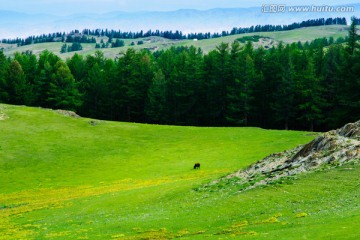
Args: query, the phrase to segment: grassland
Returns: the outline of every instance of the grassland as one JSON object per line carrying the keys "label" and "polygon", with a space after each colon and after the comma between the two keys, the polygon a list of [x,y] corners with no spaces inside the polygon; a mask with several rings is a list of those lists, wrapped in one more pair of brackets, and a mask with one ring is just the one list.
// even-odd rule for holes
{"label": "grassland", "polygon": [[[227,186],[211,191],[197,191],[198,187],[230,172],[243,168],[269,154],[293,147],[311,140],[315,135],[304,132],[264,130],[257,128],[206,128],[163,126],[102,121],[64,116],[54,111],[41,109],[0,104],[0,239],[222,239],[359,239],[358,229],[360,220],[359,184],[360,167],[356,165],[346,166],[331,170],[307,174],[284,182],[239,193],[234,186]],[[194,162],[201,162],[201,170],[192,170]]]}
{"label": "grassland", "polygon": [[[277,44],[281,41],[286,43],[297,42],[299,41],[304,42],[313,40],[317,38],[328,37],[334,37],[335,39],[339,37],[344,37],[348,35],[348,27],[341,25],[333,25],[331,26],[309,27],[289,31],[256,33],[236,35],[212,39],[198,41],[188,40],[171,40],[158,37],[153,37],[138,39],[124,39],[125,47],[115,48],[109,48],[101,49],[106,57],[111,58],[117,57],[121,51],[125,51],[130,47],[132,47],[138,50],[146,48],[156,48],[159,50],[170,48],[172,46],[195,46],[196,48],[200,48],[206,53],[214,49],[218,45],[223,42],[227,43],[231,43],[240,37],[258,35],[271,38],[268,41],[256,43],[255,46],[261,45],[270,47]],[[33,51],[34,54],[38,54],[45,49],[51,51],[65,59],[72,56],[75,52],[60,54],[60,49],[63,43],[42,43],[40,44],[36,44],[18,47],[15,45],[0,44],[0,48],[4,48],[4,52],[7,56],[11,56],[16,52],[23,52],[28,50]],[[84,50],[76,52],[80,54],[85,55],[96,53],[95,44],[82,44]],[[138,43],[136,42],[142,40],[145,44],[130,46],[130,42]],[[105,36],[97,39],[97,42],[100,42],[102,38],[105,42],[108,40]]]}

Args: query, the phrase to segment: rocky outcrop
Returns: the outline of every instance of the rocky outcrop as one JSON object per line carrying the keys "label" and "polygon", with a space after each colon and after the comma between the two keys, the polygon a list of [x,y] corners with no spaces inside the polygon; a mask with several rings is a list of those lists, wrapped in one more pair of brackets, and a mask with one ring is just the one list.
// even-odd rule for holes
{"label": "rocky outcrop", "polygon": [[0,121],[5,120],[9,118],[4,111],[5,109],[5,107],[0,105]]}
{"label": "rocky outcrop", "polygon": [[56,110],[56,112],[65,116],[69,116],[75,118],[80,118],[80,116],[74,112],[73,111],[65,110]]}
{"label": "rocky outcrop", "polygon": [[244,190],[253,188],[260,185],[264,185],[282,178],[299,174],[305,172],[312,171],[326,167],[335,167],[351,161],[360,161],[360,121],[354,123],[350,123],[339,129],[330,131],[320,135],[306,145],[297,147],[297,148],[279,153],[273,154],[253,164],[246,169],[236,172],[205,186],[205,188],[218,184],[231,181],[244,187],[239,189]]}

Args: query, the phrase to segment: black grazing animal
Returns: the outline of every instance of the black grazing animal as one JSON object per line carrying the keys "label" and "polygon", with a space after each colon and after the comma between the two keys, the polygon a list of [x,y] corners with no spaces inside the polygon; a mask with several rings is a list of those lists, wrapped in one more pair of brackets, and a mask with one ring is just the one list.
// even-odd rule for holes
{"label": "black grazing animal", "polygon": [[195,163],[194,168],[195,169],[200,169],[200,163]]}

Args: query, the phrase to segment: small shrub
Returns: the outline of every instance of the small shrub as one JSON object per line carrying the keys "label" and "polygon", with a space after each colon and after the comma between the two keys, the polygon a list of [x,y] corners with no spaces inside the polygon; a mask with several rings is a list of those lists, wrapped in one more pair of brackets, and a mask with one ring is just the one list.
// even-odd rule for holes
{"label": "small shrub", "polygon": [[258,41],[262,38],[265,39],[269,39],[269,37],[265,37],[257,35],[253,35],[255,36],[246,36],[236,39],[238,41],[242,43],[245,43],[250,41],[251,42],[260,42]]}

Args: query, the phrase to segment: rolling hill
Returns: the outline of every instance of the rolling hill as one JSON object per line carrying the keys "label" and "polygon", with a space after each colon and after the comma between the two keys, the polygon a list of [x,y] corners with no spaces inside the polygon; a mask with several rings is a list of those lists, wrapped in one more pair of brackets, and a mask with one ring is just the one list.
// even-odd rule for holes
{"label": "rolling hill", "polygon": [[[255,47],[260,45],[270,47],[277,44],[281,41],[287,43],[297,42],[299,41],[304,42],[313,40],[317,38],[328,37],[326,38],[332,37],[336,39],[339,37],[346,37],[348,34],[348,27],[340,25],[330,25],[332,26],[309,27],[289,31],[277,32],[269,32],[234,35],[225,37],[210,39],[196,41],[190,40],[171,40],[158,37],[153,37],[137,39],[124,39],[125,47],[117,48],[109,48],[101,49],[106,57],[111,58],[118,57],[120,52],[124,52],[127,48],[132,47],[138,50],[146,48],[159,50],[170,48],[172,46],[195,46],[196,48],[200,48],[206,53],[212,50],[222,42],[231,43],[237,39],[246,36],[260,35],[268,38],[266,39],[254,44]],[[46,49],[57,54],[62,58],[65,59],[72,56],[75,52],[60,54],[60,50],[63,43],[55,42],[57,43],[41,43],[18,47],[16,45],[4,44],[0,44],[0,48],[4,48],[5,55],[10,56],[17,52],[24,52],[28,50],[38,55],[38,54]],[[78,54],[85,55],[96,53],[95,44],[86,43],[88,44],[82,44],[84,50],[80,51],[77,51]],[[130,46],[131,42],[137,42],[141,40],[145,43],[141,45]],[[97,43],[102,40],[107,41],[106,36],[101,38],[97,38]]]}
{"label": "rolling hill", "polygon": [[[360,236],[358,229],[360,220],[359,181],[360,167],[354,164],[297,176],[291,179],[240,193],[234,186],[220,186],[212,191],[203,192],[196,190],[205,184],[251,164],[271,153],[285,150],[307,142],[314,138],[317,134],[293,131],[278,131],[255,128],[206,128],[163,126],[102,121],[78,117],[68,112],[0,104],[0,239],[205,239],[300,239],[356,239]],[[194,162],[201,162],[201,170],[192,170]]]}
{"label": "rolling hill", "polygon": [[82,13],[69,15],[64,12],[59,15],[45,14],[31,14],[27,13],[1,10],[0,5],[0,39],[5,38],[9,38],[24,37],[55,32],[66,32],[77,29],[91,28],[89,29],[104,28],[126,31],[146,31],[150,29],[155,30],[179,30],[185,33],[194,32],[220,32],[224,30],[230,30],[234,27],[248,27],[252,25],[260,25],[267,24],[276,25],[289,24],[295,22],[299,22],[310,19],[337,17],[346,17],[349,21],[352,16],[359,16],[360,3],[347,4],[348,5],[354,7],[354,11],[340,12],[319,11],[313,12],[292,12],[288,10],[283,13],[276,14],[263,12],[262,7],[240,8],[217,8],[205,10],[185,9],[181,9],[174,11],[138,11],[134,12],[118,11],[119,7],[114,7],[114,11],[106,13]]}

